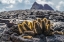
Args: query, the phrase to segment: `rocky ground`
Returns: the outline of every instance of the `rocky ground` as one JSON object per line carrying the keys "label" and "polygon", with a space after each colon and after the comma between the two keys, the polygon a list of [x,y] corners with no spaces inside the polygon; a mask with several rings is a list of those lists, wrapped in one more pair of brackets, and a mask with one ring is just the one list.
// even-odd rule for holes
{"label": "rocky ground", "polygon": [[[14,19],[25,20],[29,20],[27,19],[32,20],[33,20],[37,18],[46,18],[50,20],[53,24],[53,27],[54,31],[60,31],[64,32],[64,12],[56,11],[42,10],[17,10],[15,11],[10,11],[6,12],[8,11],[4,12],[0,12],[0,16],[2,16],[1,19],[5,19],[5,18],[10,19]],[[14,27],[17,26],[17,25],[14,26],[9,28],[8,27],[4,27],[3,31],[4,32],[0,33],[0,42],[64,42],[64,35],[56,34],[55,34],[51,36],[45,36],[44,34],[38,35],[37,35],[31,39],[25,39],[21,37],[24,35],[26,34],[24,34],[20,35],[18,31],[17,27]],[[1,31],[1,30],[0,29],[0,31]]]}

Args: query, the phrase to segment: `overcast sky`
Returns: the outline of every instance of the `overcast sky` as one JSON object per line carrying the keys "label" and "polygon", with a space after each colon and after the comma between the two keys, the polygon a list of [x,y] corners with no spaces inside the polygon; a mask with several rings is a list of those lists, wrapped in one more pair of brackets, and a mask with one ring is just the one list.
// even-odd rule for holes
{"label": "overcast sky", "polygon": [[23,9],[21,10],[30,9],[32,5],[35,1],[40,4],[45,5],[43,4],[48,4],[55,10],[64,11],[64,0],[0,0],[0,12],[3,11],[18,10],[21,9],[19,10]]}

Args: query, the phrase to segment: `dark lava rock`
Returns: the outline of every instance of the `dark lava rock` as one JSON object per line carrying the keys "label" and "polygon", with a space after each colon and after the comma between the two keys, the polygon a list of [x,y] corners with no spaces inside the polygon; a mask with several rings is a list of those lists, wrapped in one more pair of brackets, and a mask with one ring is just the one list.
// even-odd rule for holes
{"label": "dark lava rock", "polygon": [[54,31],[61,31],[63,29],[61,28],[55,28]]}
{"label": "dark lava rock", "polygon": [[39,35],[39,37],[34,37],[31,39],[24,39],[22,36],[22,35],[17,36],[15,32],[14,34],[11,35],[11,40],[14,42],[46,42],[46,37],[43,35]]}
{"label": "dark lava rock", "polygon": [[64,32],[64,29],[61,31]]}
{"label": "dark lava rock", "polygon": [[53,36],[47,36],[47,42],[64,42],[64,35],[55,35]]}
{"label": "dark lava rock", "polygon": [[1,38],[3,42],[4,41],[9,41],[10,39],[10,35],[8,34],[3,34]]}
{"label": "dark lava rock", "polygon": [[13,23],[5,23],[7,24],[7,28],[8,26],[9,28],[13,26],[15,24]]}
{"label": "dark lava rock", "polygon": [[12,34],[11,36],[11,40],[14,42],[30,42],[34,40],[30,40],[22,38],[21,34],[20,36],[16,36],[16,34]]}

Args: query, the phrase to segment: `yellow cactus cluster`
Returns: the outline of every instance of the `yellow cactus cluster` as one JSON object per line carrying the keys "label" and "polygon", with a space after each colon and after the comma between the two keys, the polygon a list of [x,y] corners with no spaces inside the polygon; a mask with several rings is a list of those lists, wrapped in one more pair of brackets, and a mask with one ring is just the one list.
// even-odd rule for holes
{"label": "yellow cactus cluster", "polygon": [[39,34],[52,35],[52,31],[50,30],[51,28],[51,24],[50,20],[45,19],[47,18],[41,19],[42,18],[37,18],[37,19],[31,22],[29,21],[25,21],[20,24],[18,24],[18,27],[20,34],[24,33],[26,31],[33,31],[34,33],[34,35]]}

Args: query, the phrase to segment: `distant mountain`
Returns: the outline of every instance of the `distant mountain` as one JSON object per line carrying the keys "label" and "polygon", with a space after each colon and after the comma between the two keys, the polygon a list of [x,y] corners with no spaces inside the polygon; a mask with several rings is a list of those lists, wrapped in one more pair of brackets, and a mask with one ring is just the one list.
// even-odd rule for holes
{"label": "distant mountain", "polygon": [[32,9],[43,9],[43,6],[42,5],[37,3],[38,2],[34,2],[34,3],[31,8]]}
{"label": "distant mountain", "polygon": [[40,4],[39,4],[36,2],[35,1],[31,8],[32,9],[37,9],[48,10],[53,10],[53,8],[47,4],[44,4],[44,6]]}
{"label": "distant mountain", "polygon": [[44,10],[53,10],[52,7],[51,8],[48,4],[44,4]]}

